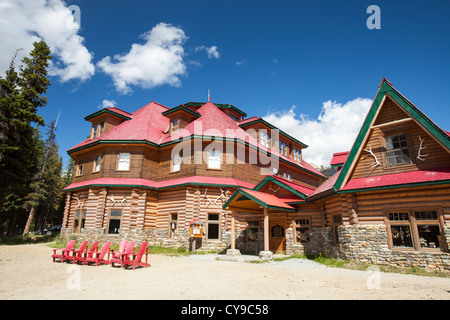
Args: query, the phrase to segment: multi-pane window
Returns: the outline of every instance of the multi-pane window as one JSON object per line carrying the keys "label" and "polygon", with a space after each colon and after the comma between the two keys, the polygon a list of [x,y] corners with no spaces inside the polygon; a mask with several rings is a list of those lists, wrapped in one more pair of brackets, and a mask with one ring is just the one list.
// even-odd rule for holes
{"label": "multi-pane window", "polygon": [[130,166],[130,153],[119,153],[118,157],[118,161],[117,170],[125,170],[125,171],[129,170]]}
{"label": "multi-pane window", "polygon": [[169,229],[169,237],[172,238],[174,237],[176,229],[177,229],[178,221],[178,214],[174,213],[172,214],[170,214]]}
{"label": "multi-pane window", "polygon": [[294,149],[293,152],[294,160],[298,161],[296,162],[301,162],[301,154],[300,150]]}
{"label": "multi-pane window", "polygon": [[260,130],[260,143],[264,146],[268,148],[270,148],[270,134],[267,133],[267,130]]}
{"label": "multi-pane window", "polygon": [[280,154],[284,155],[286,156],[288,152],[286,143],[279,141],[279,150]]}
{"label": "multi-pane window", "polygon": [[176,132],[176,131],[180,129],[180,120],[178,119],[173,119],[170,123],[170,135],[174,135],[172,134]]}
{"label": "multi-pane window", "polygon": [[394,248],[407,248],[419,250],[422,249],[427,249],[442,248],[443,244],[440,225],[437,211],[433,210],[399,210],[395,211],[389,211],[386,215],[388,232],[390,236],[390,245]]}
{"label": "multi-pane window", "polygon": [[122,216],[122,210],[110,210],[109,222],[108,227],[108,234],[118,234],[120,228]]}
{"label": "multi-pane window", "polygon": [[181,157],[178,155],[173,155],[172,160],[171,168],[171,172],[175,172],[180,171],[181,163]]}
{"label": "multi-pane window", "polygon": [[217,150],[209,150],[208,164],[208,168],[211,169],[220,169],[221,167],[221,152]]}
{"label": "multi-pane window", "polygon": [[386,159],[388,167],[406,164],[410,164],[411,160],[408,146],[406,134],[398,134],[385,137],[386,145]]}
{"label": "multi-pane window", "polygon": [[76,210],[75,213],[73,223],[72,232],[75,233],[80,233],[81,231],[81,229],[83,229],[85,225],[86,213],[88,211],[84,210]]}
{"label": "multi-pane window", "polygon": [[296,235],[295,239],[296,243],[309,243],[310,241],[310,230],[311,228],[310,223],[310,219],[308,218],[304,218],[300,219],[296,219],[295,222],[295,227]]}
{"label": "multi-pane window", "polygon": [[85,161],[81,160],[78,162],[77,171],[77,175],[82,175],[83,171],[84,162]]}
{"label": "multi-pane window", "polygon": [[277,224],[271,228],[271,237],[284,237],[284,228],[281,226]]}
{"label": "multi-pane window", "polygon": [[287,173],[283,173],[283,178],[286,180],[291,181],[291,175]]}
{"label": "multi-pane window", "polygon": [[247,221],[248,226],[247,229],[247,242],[251,242],[256,241],[258,240],[259,226],[259,220],[251,220]]}
{"label": "multi-pane window", "polygon": [[219,214],[208,214],[208,223],[207,238],[210,240],[215,239],[219,239],[220,229],[220,218]]}
{"label": "multi-pane window", "polygon": [[102,157],[101,155],[97,155],[94,162],[94,170],[92,171],[97,172],[99,172],[101,167],[101,161]]}
{"label": "multi-pane window", "polygon": [[94,125],[91,138],[93,139],[96,138],[100,137],[104,132],[104,121],[103,123],[99,123]]}

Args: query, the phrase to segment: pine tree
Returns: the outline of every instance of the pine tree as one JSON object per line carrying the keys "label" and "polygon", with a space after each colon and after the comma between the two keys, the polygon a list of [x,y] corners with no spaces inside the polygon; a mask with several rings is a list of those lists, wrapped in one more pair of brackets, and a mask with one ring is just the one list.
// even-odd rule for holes
{"label": "pine tree", "polygon": [[[4,78],[0,77],[0,210],[2,210],[5,198],[10,194],[15,194],[16,198],[27,193],[32,178],[38,170],[36,165],[38,162],[35,137],[37,133],[37,126],[44,125],[44,119],[36,113],[39,108],[45,106],[48,99],[44,96],[50,83],[47,77],[47,71],[48,63],[51,58],[49,49],[44,41],[34,43],[34,48],[30,53],[29,57],[24,58],[18,72],[14,66],[15,62],[15,56]],[[7,199],[13,199],[10,195]]]}

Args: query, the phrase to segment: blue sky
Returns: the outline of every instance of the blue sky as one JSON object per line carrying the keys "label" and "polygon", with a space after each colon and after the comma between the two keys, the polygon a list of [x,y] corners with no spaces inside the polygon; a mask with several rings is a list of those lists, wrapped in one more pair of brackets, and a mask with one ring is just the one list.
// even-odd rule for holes
{"label": "blue sky", "polygon": [[[209,88],[213,102],[233,104],[251,116],[265,117],[310,146],[311,154],[305,153],[305,158],[317,164],[326,164],[332,154],[349,148],[382,78],[386,77],[402,93],[445,130],[450,130],[449,102],[446,95],[450,88],[450,2],[442,0],[420,1],[367,1],[363,0],[305,1],[256,0],[236,1],[154,1],[76,0],[63,2],[59,0],[0,0],[0,26],[6,31],[0,38],[5,45],[0,54],[0,72],[4,75],[4,67],[18,47],[31,48],[32,39],[45,39],[55,51],[54,63],[57,71],[52,72],[47,106],[38,111],[48,123],[61,112],[56,135],[65,162],[69,159],[65,151],[89,135],[90,125],[83,117],[97,111],[105,99],[131,113],[153,100],[170,107],[190,101],[206,101]],[[158,25],[175,36],[163,61],[168,64],[161,74],[167,75],[158,83],[151,67],[138,76],[133,74],[124,91],[116,82],[124,79],[127,64],[119,65],[117,56],[145,59],[145,54],[130,55],[132,46],[145,49],[151,32]],[[57,18],[68,14],[62,9],[72,5],[79,7],[80,27],[66,32]],[[381,14],[381,29],[367,29],[366,22],[371,14],[365,13],[370,4],[379,6]],[[345,119],[352,119],[356,119],[351,131],[340,137],[341,128],[346,127]],[[329,135],[335,136],[341,142],[321,146]],[[313,135],[307,129],[322,132]],[[24,11],[29,14],[22,22]],[[321,152],[325,156],[313,157]]]}

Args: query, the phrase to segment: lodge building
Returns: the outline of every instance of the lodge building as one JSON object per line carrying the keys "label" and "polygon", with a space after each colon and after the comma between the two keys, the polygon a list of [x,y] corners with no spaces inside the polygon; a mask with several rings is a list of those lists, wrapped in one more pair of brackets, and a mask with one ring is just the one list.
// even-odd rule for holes
{"label": "lodge building", "polygon": [[[148,242],[158,245],[221,252],[227,250],[228,254],[255,253],[266,256],[274,252],[319,254],[380,264],[424,267],[450,270],[450,134],[440,128],[383,78],[371,107],[351,150],[334,154],[330,166],[338,168],[338,172],[328,179],[302,158],[302,151],[307,145],[258,117],[247,118],[245,112],[229,104],[189,102],[170,109],[154,101],[131,114],[118,108],[106,108],[84,118],[92,123],[90,137],[67,151],[76,162],[72,184],[66,188],[66,204],[63,222],[63,235],[85,240],[108,240],[118,242],[123,239]],[[193,224],[201,227],[201,233],[192,234]]]}

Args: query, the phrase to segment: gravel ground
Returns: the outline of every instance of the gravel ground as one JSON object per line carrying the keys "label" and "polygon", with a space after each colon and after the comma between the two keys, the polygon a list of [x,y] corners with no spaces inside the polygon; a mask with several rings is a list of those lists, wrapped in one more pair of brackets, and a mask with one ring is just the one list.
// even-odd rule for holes
{"label": "gravel ground", "polygon": [[293,259],[277,262],[254,264],[245,262],[217,260],[215,255],[204,255],[173,257],[161,255],[152,255],[148,258],[153,267],[134,270],[114,269],[110,265],[94,266],[81,266],[64,263],[53,263],[51,257],[52,250],[43,243],[34,245],[0,246],[0,300],[29,299],[113,299],[204,300],[240,300],[339,299],[371,300],[376,299],[433,299],[446,300],[450,299],[450,279],[368,271],[360,271],[329,267],[305,259]]}

